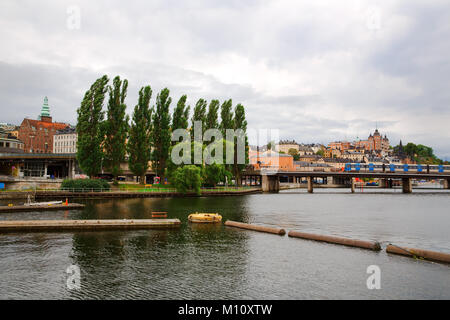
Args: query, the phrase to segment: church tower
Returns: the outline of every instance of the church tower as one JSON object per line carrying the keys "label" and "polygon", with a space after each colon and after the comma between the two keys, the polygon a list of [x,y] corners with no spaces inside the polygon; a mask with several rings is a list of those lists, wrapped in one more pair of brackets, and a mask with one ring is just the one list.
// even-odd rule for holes
{"label": "church tower", "polygon": [[41,112],[39,117],[41,121],[50,123],[52,122],[52,118],[50,114],[50,111],[48,103],[48,99],[46,96],[44,99],[44,102],[42,106]]}

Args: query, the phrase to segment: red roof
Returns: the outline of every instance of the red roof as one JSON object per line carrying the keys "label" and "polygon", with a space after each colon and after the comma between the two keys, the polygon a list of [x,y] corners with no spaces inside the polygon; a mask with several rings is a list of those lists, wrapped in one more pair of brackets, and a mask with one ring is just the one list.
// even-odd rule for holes
{"label": "red roof", "polygon": [[57,130],[65,129],[65,128],[69,126],[69,125],[65,123],[55,122],[46,122],[38,120],[28,119],[24,119],[23,122],[27,121],[29,124],[36,127],[53,128]]}

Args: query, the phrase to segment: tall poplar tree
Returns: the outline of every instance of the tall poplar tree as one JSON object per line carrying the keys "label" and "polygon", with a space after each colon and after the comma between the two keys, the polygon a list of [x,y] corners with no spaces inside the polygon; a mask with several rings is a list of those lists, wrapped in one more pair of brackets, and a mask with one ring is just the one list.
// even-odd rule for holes
{"label": "tall poplar tree", "polygon": [[126,149],[126,142],[129,118],[126,114],[126,107],[125,100],[127,93],[128,82],[126,79],[122,81],[119,76],[116,76],[113,81],[113,85],[108,87],[109,95],[109,99],[107,107],[107,117],[104,124],[105,136],[105,165],[110,171],[114,178],[114,183],[117,184],[117,178],[122,172],[120,165],[125,161]]}
{"label": "tall poplar tree", "polygon": [[138,104],[135,107],[132,117],[132,121],[129,132],[129,137],[127,147],[129,157],[128,162],[130,170],[136,175],[140,177],[140,184],[145,184],[145,174],[148,168],[151,157],[151,131],[152,125],[151,118],[153,109],[149,107],[152,91],[150,86],[140,88]]}
{"label": "tall poplar tree", "polygon": [[225,101],[224,101],[221,106],[221,118],[220,129],[225,140],[226,136],[226,129],[232,129],[234,128],[233,121],[232,104],[232,100],[230,99]]}
{"label": "tall poplar tree", "polygon": [[244,154],[245,158],[244,159],[245,163],[238,163],[238,149],[237,137],[235,137],[234,150],[234,162],[233,169],[236,180],[237,185],[242,185],[241,177],[241,173],[243,169],[245,169],[246,165],[248,162],[248,138],[246,134],[247,128],[247,123],[245,115],[245,109],[243,105],[238,104],[235,108],[233,125],[235,130],[241,129],[243,132],[243,136],[240,136],[240,138],[244,139],[244,148],[245,146]]}
{"label": "tall poplar tree", "polygon": [[[190,109],[190,106],[186,106],[187,95],[183,95],[179,100],[175,109],[173,113],[172,120],[172,131],[176,130],[177,129],[187,129],[189,125],[188,122],[189,113]],[[174,141],[171,143],[174,145],[178,142]]]}
{"label": "tall poplar tree", "polygon": [[96,80],[85,94],[80,106],[77,110],[78,115],[76,129],[78,135],[77,146],[77,159],[81,169],[91,178],[100,172],[101,168],[103,154],[102,150],[103,136],[101,128],[101,123],[104,116],[102,109],[106,91],[106,87],[109,80],[105,74],[104,76]]}
{"label": "tall poplar tree", "polygon": [[208,129],[217,129],[219,128],[218,115],[220,105],[218,100],[212,100],[209,105],[208,110],[208,112],[206,118],[205,131]]}
{"label": "tall poplar tree", "polygon": [[169,156],[169,150],[171,143],[171,138],[170,125],[171,119],[169,111],[171,100],[169,96],[170,92],[169,89],[165,88],[157,95],[156,102],[156,107],[152,116],[153,122],[152,135],[153,139],[152,166],[158,176],[160,176],[162,182],[164,181],[165,171]]}
{"label": "tall poplar tree", "polygon": [[194,136],[194,122],[199,120],[202,124],[202,134],[204,133],[206,124],[207,103],[206,99],[200,98],[197,102],[194,108],[192,119],[191,130],[191,135],[193,140]]}

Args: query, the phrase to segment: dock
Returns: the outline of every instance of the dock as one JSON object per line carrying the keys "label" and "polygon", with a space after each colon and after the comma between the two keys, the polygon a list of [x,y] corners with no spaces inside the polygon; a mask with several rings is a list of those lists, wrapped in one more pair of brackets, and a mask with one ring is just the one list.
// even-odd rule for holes
{"label": "dock", "polygon": [[133,229],[171,228],[179,227],[181,223],[179,219],[135,219],[131,220],[123,219],[113,219],[111,220],[103,219],[101,220],[14,220],[0,221],[0,233],[9,232],[48,231],[66,231],[74,230],[81,231]]}
{"label": "dock", "polygon": [[38,211],[59,210],[73,210],[82,209],[86,206],[84,204],[72,203],[66,204],[68,205],[61,203],[63,204],[39,205],[22,205],[4,206],[0,206],[0,213],[13,212],[25,212]]}

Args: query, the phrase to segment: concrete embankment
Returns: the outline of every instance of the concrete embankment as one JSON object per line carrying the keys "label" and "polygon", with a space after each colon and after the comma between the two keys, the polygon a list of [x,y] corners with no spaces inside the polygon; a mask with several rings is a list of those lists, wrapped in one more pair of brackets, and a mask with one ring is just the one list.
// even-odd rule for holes
{"label": "concrete embankment", "polygon": [[68,203],[70,204],[63,204],[41,205],[35,205],[31,206],[27,205],[2,206],[0,206],[0,213],[11,212],[28,212],[37,211],[60,210],[73,210],[82,209],[86,206],[82,204],[72,203]]}
{"label": "concrete embankment", "polygon": [[8,192],[3,191],[1,192],[0,193],[0,200],[7,200],[24,199],[28,199],[29,196],[31,200],[34,200],[35,196],[35,193],[31,191],[6,191]]}
{"label": "concrete embankment", "polygon": [[264,226],[255,225],[237,222],[229,220],[225,222],[226,227],[227,226],[234,227],[263,232],[275,234],[279,235],[283,235],[286,233],[284,229],[268,227]]}
{"label": "concrete embankment", "polygon": [[427,250],[419,249],[415,248],[401,247],[395,245],[389,244],[386,248],[386,252],[394,254],[402,255],[412,257],[423,258],[429,260],[441,262],[450,263],[450,254],[439,252]]}
{"label": "concrete embankment", "polygon": [[47,199],[86,198],[100,198],[104,199],[111,198],[150,198],[154,197],[158,198],[171,197],[212,197],[235,196],[262,193],[261,189],[256,188],[254,189],[235,191],[202,191],[200,196],[193,192],[186,193],[170,192],[134,192],[130,191],[122,192],[124,191],[98,192],[79,192],[57,191],[36,191],[36,199]]}
{"label": "concrete embankment", "polygon": [[172,228],[179,227],[181,223],[179,219],[143,219],[127,220],[116,219],[114,220],[28,220],[0,221],[0,233],[5,232],[18,232],[41,231],[54,231],[81,230],[85,231],[102,230],[129,229],[140,229],[163,228]]}
{"label": "concrete embankment", "polygon": [[377,251],[381,250],[381,245],[377,242],[366,241],[354,239],[344,238],[332,236],[314,234],[295,231],[290,231],[288,234],[289,237],[293,237],[305,239],[310,240],[320,241],[330,243],[343,245],[348,246],[357,247]]}

